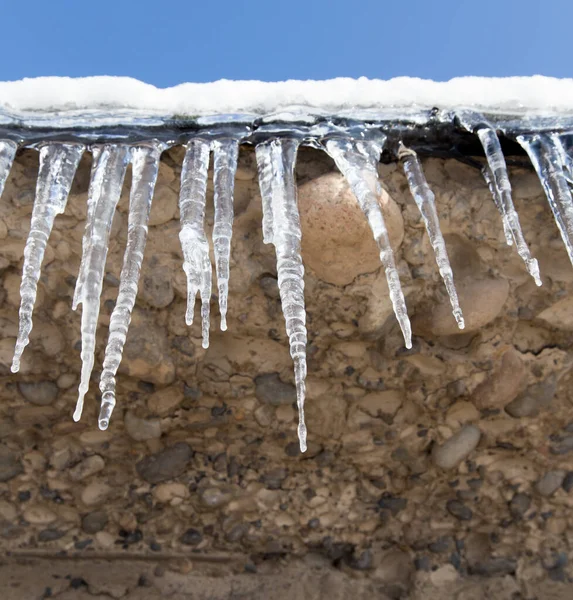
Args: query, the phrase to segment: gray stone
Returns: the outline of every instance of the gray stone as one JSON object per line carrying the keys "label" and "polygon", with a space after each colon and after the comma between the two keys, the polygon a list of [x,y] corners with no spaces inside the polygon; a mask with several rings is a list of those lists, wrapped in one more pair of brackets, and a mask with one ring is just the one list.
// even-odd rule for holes
{"label": "gray stone", "polygon": [[198,545],[203,539],[202,535],[200,531],[194,528],[190,528],[180,537],[180,542],[185,545],[194,546]]}
{"label": "gray stone", "polygon": [[544,381],[529,387],[521,394],[505,407],[505,411],[511,416],[517,418],[532,416],[536,415],[550,404],[555,394],[557,381],[555,375],[552,375]]}
{"label": "gray stone", "polygon": [[33,404],[43,406],[52,404],[56,400],[59,391],[58,387],[54,382],[48,381],[44,381],[40,382],[18,382],[18,390],[25,399]]}
{"label": "gray stone", "polygon": [[551,445],[550,449],[552,454],[559,455],[567,454],[573,450],[573,435],[569,435],[571,436],[562,437],[553,444]]}
{"label": "gray stone", "polygon": [[391,494],[386,492],[381,498],[378,503],[378,508],[389,510],[394,517],[401,511],[405,509],[407,505],[407,500],[404,498],[396,497]]}
{"label": "gray stone", "polygon": [[273,490],[277,490],[281,488],[282,483],[286,478],[288,473],[287,470],[281,467],[278,467],[264,474],[261,479],[262,483],[269,489]]}
{"label": "gray stone", "polygon": [[189,461],[193,457],[193,452],[190,446],[182,441],[166,449],[155,454],[145,457],[137,463],[136,468],[138,475],[143,479],[149,483],[155,484],[175,478],[181,475],[185,470]]}
{"label": "gray stone", "polygon": [[517,492],[513,497],[509,505],[509,509],[511,513],[514,517],[522,517],[527,511],[530,507],[531,503],[531,497],[525,493]]}
{"label": "gray stone", "polygon": [[43,543],[48,542],[54,541],[59,539],[65,535],[65,532],[57,529],[46,529],[41,531],[38,535],[38,541]]}
{"label": "gray stone", "polygon": [[561,486],[566,476],[566,471],[561,470],[548,471],[537,483],[536,486],[537,491],[543,496],[548,497],[554,494]]}
{"label": "gray stone", "polygon": [[108,516],[106,512],[102,510],[94,511],[87,514],[82,518],[81,524],[83,531],[89,534],[95,534],[104,529],[108,522]]}
{"label": "gray stone", "polygon": [[565,492],[569,493],[573,488],[573,471],[569,471],[566,475],[563,481],[562,486]]}
{"label": "gray stone", "polygon": [[473,511],[459,500],[454,499],[450,500],[446,503],[446,508],[451,515],[460,520],[467,521],[471,520],[473,516]]}
{"label": "gray stone", "polygon": [[19,459],[12,453],[8,449],[0,448],[0,482],[7,482],[23,472],[23,467]]}
{"label": "gray stone", "polygon": [[474,575],[479,575],[487,577],[493,577],[514,574],[517,567],[517,560],[512,558],[502,557],[493,557],[481,562],[480,562],[470,567],[470,573]]}
{"label": "gray stone", "polygon": [[277,301],[280,297],[277,278],[267,275],[263,275],[259,281],[259,284],[265,295],[269,298]]}
{"label": "gray stone", "polygon": [[481,435],[480,429],[473,425],[466,425],[459,431],[440,446],[437,446],[433,452],[433,459],[436,465],[443,469],[450,469],[455,467],[473,451],[478,445]]}
{"label": "gray stone", "polygon": [[289,405],[296,401],[296,389],[294,385],[281,381],[279,377],[278,373],[271,373],[258,376],[255,379],[255,394],[258,400],[264,403],[275,406],[284,405]]}

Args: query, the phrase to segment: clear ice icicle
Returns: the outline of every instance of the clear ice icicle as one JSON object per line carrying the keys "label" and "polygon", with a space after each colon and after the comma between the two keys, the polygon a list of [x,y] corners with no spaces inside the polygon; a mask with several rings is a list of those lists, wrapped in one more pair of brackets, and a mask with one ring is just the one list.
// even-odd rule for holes
{"label": "clear ice icicle", "polygon": [[10,140],[0,140],[0,197],[2,196],[3,190],[10,171],[17,148],[17,144]]}
{"label": "clear ice icicle", "polygon": [[226,320],[228,297],[230,250],[234,213],[234,182],[237,164],[239,146],[236,139],[221,139],[213,142],[214,160],[214,206],[215,212],[214,216],[213,239],[221,320],[220,326],[223,331],[227,329],[227,324]]}
{"label": "clear ice icicle", "polygon": [[154,190],[157,179],[160,157],[165,145],[157,142],[147,146],[137,146],[132,149],[132,179],[128,223],[128,234],[117,300],[110,319],[109,332],[99,387],[102,394],[101,406],[99,418],[99,428],[103,430],[107,429],[116,401],[115,391],[116,385],[115,377],[120,364],[138,288],[138,284],[148,232],[148,224]]}
{"label": "clear ice icicle", "polygon": [[79,304],[82,293],[82,288],[85,278],[86,261],[88,256],[88,250],[93,229],[94,211],[96,204],[97,197],[95,193],[102,185],[102,179],[106,173],[104,168],[97,169],[99,162],[100,156],[105,146],[94,146],[92,149],[92,163],[90,179],[90,187],[88,193],[86,223],[82,243],[82,255],[72,303],[72,308],[75,312]]}
{"label": "clear ice icicle", "polygon": [[212,273],[208,241],[204,229],[206,190],[210,148],[209,142],[201,139],[194,139],[188,143],[183,163],[181,177],[181,188],[179,200],[181,229],[179,236],[184,258],[183,268],[187,277],[187,298],[186,321],[187,325],[192,325],[196,293],[199,292],[201,297],[202,341],[203,348],[207,348],[209,344],[210,310],[210,302],[212,279]]}
{"label": "clear ice icicle", "polygon": [[81,354],[82,366],[77,405],[73,417],[76,422],[82,415],[84,397],[88,390],[90,378],[94,363],[95,339],[100,307],[100,302],[106,261],[113,218],[120,197],[127,166],[130,156],[130,148],[125,145],[106,144],[95,153],[89,192],[88,219],[86,223],[82,261],[83,271],[79,272],[82,279],[77,299],[77,304],[82,303],[81,332]]}
{"label": "clear ice icicle", "polygon": [[334,160],[338,168],[347,180],[357,200],[369,223],[380,252],[380,258],[385,270],[391,302],[405,341],[406,348],[411,348],[411,326],[391,246],[385,221],[379,203],[382,191],[378,178],[377,167],[382,146],[374,142],[366,142],[334,138],[328,140],[324,144],[327,152]]}
{"label": "clear ice icicle", "polygon": [[548,200],[550,206],[559,229],[569,257],[573,264],[573,199],[565,171],[564,159],[561,144],[557,145],[555,137],[549,134],[533,134],[517,136],[518,141],[528,154],[537,173]]}
{"label": "clear ice icicle", "polygon": [[517,252],[524,262],[529,273],[535,280],[536,285],[542,286],[537,260],[531,256],[528,246],[523,235],[518,215],[514,206],[511,193],[511,187],[506,164],[498,137],[495,131],[489,127],[479,127],[476,132],[485,152],[489,170],[484,170],[484,175],[493,196],[494,201],[502,217],[504,231],[507,243],[511,245],[511,237],[515,241]]}
{"label": "clear ice icicle", "polygon": [[429,239],[433,249],[440,274],[443,280],[450,299],[454,317],[460,329],[464,329],[465,325],[462,312],[454,283],[452,271],[444,239],[441,230],[435,202],[435,197],[428,184],[421,165],[416,153],[412,150],[408,149],[401,145],[399,153],[407,179],[411,193],[422,216]]}
{"label": "clear ice icicle", "polygon": [[25,246],[23,272],[20,290],[21,300],[19,314],[19,328],[11,370],[16,373],[19,369],[21,356],[28,343],[33,324],[32,317],[45,250],[57,215],[64,212],[75,173],[85,147],[81,144],[47,143],[40,148],[40,160],[35,199],[32,214],[30,232]]}
{"label": "clear ice icicle", "polygon": [[266,243],[271,243],[275,246],[279,292],[289,340],[290,353],[293,360],[299,417],[298,434],[301,452],[305,452],[307,447],[307,433],[304,414],[306,387],[305,382],[307,370],[306,359],[306,348],[307,338],[304,296],[304,270],[301,254],[301,228],[297,202],[297,197],[294,171],[299,141],[291,139],[274,139],[256,146],[256,155],[259,174],[259,181],[264,212],[262,217],[267,219],[267,234],[272,237],[264,239]]}

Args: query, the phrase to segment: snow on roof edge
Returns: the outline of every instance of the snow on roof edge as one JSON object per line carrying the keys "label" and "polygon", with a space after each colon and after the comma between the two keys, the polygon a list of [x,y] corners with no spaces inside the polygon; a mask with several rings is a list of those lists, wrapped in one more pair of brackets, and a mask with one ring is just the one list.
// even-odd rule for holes
{"label": "snow on roof edge", "polygon": [[119,110],[124,109],[145,111],[150,114],[202,116],[234,113],[269,114],[283,111],[294,106],[334,114],[341,111],[393,108],[467,108],[484,111],[540,114],[573,113],[573,79],[560,79],[538,75],[530,77],[488,78],[484,77],[461,77],[442,82],[406,77],[383,80],[340,78],[322,81],[297,81],[271,82],[222,80],[210,83],[186,83],[162,89],[132,78],[104,76],[80,78],[58,77],[40,77],[0,83],[0,110],[25,113],[30,111],[47,113],[83,110]]}

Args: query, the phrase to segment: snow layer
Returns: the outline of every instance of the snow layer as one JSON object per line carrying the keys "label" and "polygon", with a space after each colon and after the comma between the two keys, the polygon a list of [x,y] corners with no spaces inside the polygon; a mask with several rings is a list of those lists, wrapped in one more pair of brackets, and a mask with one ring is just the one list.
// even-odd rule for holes
{"label": "snow layer", "polygon": [[187,83],[164,89],[127,77],[91,77],[83,78],[45,77],[9,82],[0,82],[0,110],[11,113],[42,112],[57,112],[123,110],[145,111],[148,115],[175,115],[204,116],[218,114],[271,114],[296,107],[314,113],[344,113],[349,111],[391,108],[469,108],[492,112],[531,112],[539,114],[573,113],[573,79],[558,79],[538,75],[530,77],[489,78],[477,77],[462,77],[443,82],[404,77],[395,78],[387,81],[379,80],[340,78],[323,81],[297,81],[273,82],[220,80],[212,83]]}

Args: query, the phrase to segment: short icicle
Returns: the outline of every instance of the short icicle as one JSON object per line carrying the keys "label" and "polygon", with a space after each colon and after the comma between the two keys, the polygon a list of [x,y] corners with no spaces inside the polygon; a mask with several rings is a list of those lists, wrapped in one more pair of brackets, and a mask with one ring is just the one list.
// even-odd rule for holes
{"label": "short icicle", "polygon": [[220,324],[221,330],[225,331],[227,327],[226,315],[227,311],[230,262],[230,251],[234,213],[234,182],[237,165],[239,144],[236,139],[221,139],[213,142],[214,160],[214,216],[213,239],[221,320]]}
{"label": "short icicle", "polygon": [[324,145],[328,154],[332,157],[338,168],[347,180],[357,200],[369,223],[380,252],[380,258],[385,270],[391,302],[405,341],[406,348],[411,348],[411,326],[399,277],[389,239],[388,233],[379,202],[382,192],[378,177],[377,166],[381,151],[381,144],[374,142],[366,142],[347,139],[333,138],[325,141]]}
{"label": "short icicle", "polygon": [[463,316],[453,278],[453,274],[449,260],[445,243],[441,230],[434,195],[430,188],[424,175],[422,167],[417,155],[413,150],[405,148],[401,143],[398,156],[401,158],[411,193],[422,216],[429,239],[433,249],[440,274],[443,280],[450,299],[454,317],[460,330],[465,328]]}
{"label": "short icicle", "polygon": [[209,250],[209,245],[204,228],[207,178],[209,162],[210,148],[209,142],[199,138],[190,141],[187,145],[181,173],[181,188],[179,200],[181,229],[179,236],[184,258],[183,268],[187,277],[187,296],[186,325],[192,325],[196,295],[198,291],[201,297],[202,341],[203,348],[207,348],[209,344],[210,310],[210,301],[212,281],[212,271]]}
{"label": "short icicle", "polygon": [[73,417],[76,422],[80,420],[83,409],[84,397],[88,390],[90,377],[93,369],[95,348],[95,339],[100,307],[100,301],[112,222],[120,196],[127,167],[130,157],[130,148],[125,145],[105,144],[94,156],[94,164],[89,192],[88,219],[86,223],[82,261],[83,271],[79,272],[82,279],[76,304],[82,303],[81,334],[81,353],[82,367],[77,404]]}
{"label": "short icicle", "polygon": [[8,140],[0,140],[0,198],[2,195],[5,184],[11,169],[18,145],[14,141]]}
{"label": "short icicle", "polygon": [[102,394],[100,414],[98,421],[100,430],[106,430],[116,403],[116,376],[121,360],[138,288],[138,283],[147,239],[149,215],[159,167],[160,157],[165,145],[157,142],[132,148],[132,179],[128,223],[128,234],[117,300],[110,319],[109,332],[99,387]]}
{"label": "short icicle", "polygon": [[548,200],[571,262],[573,263],[573,199],[565,171],[566,166],[561,148],[556,144],[555,137],[548,134],[532,134],[518,136],[517,140],[527,152],[537,173]]}
{"label": "short icicle", "polygon": [[45,250],[57,215],[64,212],[72,182],[85,148],[80,144],[54,143],[44,144],[40,149],[40,160],[35,199],[32,214],[30,231],[24,251],[24,260],[22,280],[20,288],[21,300],[19,314],[19,328],[11,370],[15,373],[19,370],[22,353],[29,342],[29,337],[33,326],[32,317]]}
{"label": "short icicle", "polygon": [[517,252],[524,262],[529,273],[534,279],[537,286],[541,286],[542,284],[537,260],[531,256],[528,246],[523,235],[518,215],[514,206],[511,193],[511,188],[505,160],[499,140],[495,130],[490,127],[479,127],[476,132],[484,149],[488,165],[488,170],[484,171],[484,175],[493,196],[494,201],[501,215],[507,244],[511,244],[511,238],[515,241]]}
{"label": "short icicle", "polygon": [[304,295],[304,270],[301,254],[301,228],[297,202],[297,196],[294,170],[299,142],[293,139],[274,139],[256,146],[256,153],[263,210],[263,225],[266,218],[267,232],[266,243],[271,243],[275,246],[279,292],[289,340],[290,353],[294,363],[294,370],[299,416],[298,434],[301,453],[307,450],[307,432],[305,423],[304,408],[306,389],[305,381],[307,372],[306,357],[307,334]]}

